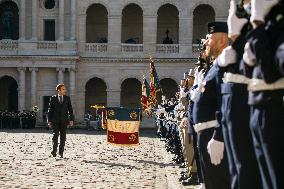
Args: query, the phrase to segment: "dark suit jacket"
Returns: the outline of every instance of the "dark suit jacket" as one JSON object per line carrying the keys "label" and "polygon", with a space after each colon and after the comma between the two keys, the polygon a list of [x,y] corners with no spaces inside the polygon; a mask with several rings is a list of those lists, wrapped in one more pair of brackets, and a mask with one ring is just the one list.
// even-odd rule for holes
{"label": "dark suit jacket", "polygon": [[69,121],[74,121],[74,116],[70,98],[69,96],[63,96],[63,103],[60,103],[58,99],[58,95],[55,95],[50,98],[50,99],[48,111],[48,122],[65,124],[67,125]]}

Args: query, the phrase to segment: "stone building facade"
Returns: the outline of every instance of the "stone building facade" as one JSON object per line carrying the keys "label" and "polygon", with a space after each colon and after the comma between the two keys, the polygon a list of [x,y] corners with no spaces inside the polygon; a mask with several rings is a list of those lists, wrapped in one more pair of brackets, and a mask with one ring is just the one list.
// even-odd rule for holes
{"label": "stone building facade", "polygon": [[149,76],[149,54],[153,57],[163,90],[168,97],[173,95],[184,72],[192,68],[198,54],[198,39],[204,38],[207,29],[206,24],[211,21],[225,21],[228,13],[229,1],[223,0],[89,0],[0,0],[0,110],[8,109],[12,111],[30,110],[35,105],[39,106],[38,121],[42,122],[44,113],[47,109],[49,97],[56,93],[55,86],[59,83],[65,83],[72,100],[77,121],[82,121],[85,112],[89,110],[91,105],[138,107],[140,102],[142,74]]}

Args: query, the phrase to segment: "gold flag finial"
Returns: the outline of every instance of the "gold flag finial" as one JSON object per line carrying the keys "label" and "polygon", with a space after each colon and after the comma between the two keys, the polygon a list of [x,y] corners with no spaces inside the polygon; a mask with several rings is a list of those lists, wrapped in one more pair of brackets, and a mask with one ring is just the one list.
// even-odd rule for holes
{"label": "gold flag finial", "polygon": [[105,108],[105,106],[96,105],[92,105],[89,107],[96,109]]}
{"label": "gold flag finial", "polygon": [[144,73],[141,71],[141,72],[142,79],[146,78],[145,77]]}

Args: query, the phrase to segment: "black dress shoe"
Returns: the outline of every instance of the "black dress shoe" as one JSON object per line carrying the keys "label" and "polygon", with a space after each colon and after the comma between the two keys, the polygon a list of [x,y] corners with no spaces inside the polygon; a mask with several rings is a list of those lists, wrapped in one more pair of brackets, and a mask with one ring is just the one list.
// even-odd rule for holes
{"label": "black dress shoe", "polygon": [[60,155],[60,158],[63,158],[63,153],[58,154]]}
{"label": "black dress shoe", "polygon": [[54,157],[56,157],[56,152],[51,152],[51,155]]}
{"label": "black dress shoe", "polygon": [[190,178],[185,175],[184,175],[180,177],[179,180],[181,182],[189,179]]}
{"label": "black dress shoe", "polygon": [[185,186],[191,186],[192,184],[190,182],[186,181],[182,181],[182,185]]}
{"label": "black dress shoe", "polygon": [[199,181],[197,173],[193,173],[191,177],[187,180],[185,181],[187,181],[189,185],[199,185],[200,184]]}

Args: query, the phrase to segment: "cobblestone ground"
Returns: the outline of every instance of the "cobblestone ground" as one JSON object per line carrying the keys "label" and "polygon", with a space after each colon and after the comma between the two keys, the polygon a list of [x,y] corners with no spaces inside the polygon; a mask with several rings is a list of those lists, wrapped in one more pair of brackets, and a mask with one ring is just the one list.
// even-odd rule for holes
{"label": "cobblestone ground", "polygon": [[[50,131],[44,130],[0,130],[0,188],[25,188],[29,189],[34,188],[62,188],[123,189],[132,188],[138,189],[143,188],[172,189],[180,189],[184,188],[178,182],[178,168],[172,164],[170,155],[165,151],[164,142],[162,142],[154,136],[153,131],[142,131],[140,134],[140,145],[137,147],[117,147],[106,143],[106,133],[96,131],[72,130],[68,131],[67,136],[65,155],[64,159],[51,157],[51,136]],[[186,187],[190,189],[195,187]]]}

